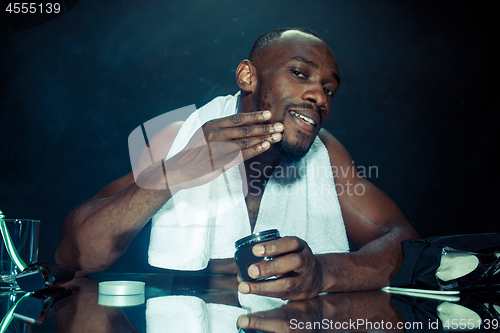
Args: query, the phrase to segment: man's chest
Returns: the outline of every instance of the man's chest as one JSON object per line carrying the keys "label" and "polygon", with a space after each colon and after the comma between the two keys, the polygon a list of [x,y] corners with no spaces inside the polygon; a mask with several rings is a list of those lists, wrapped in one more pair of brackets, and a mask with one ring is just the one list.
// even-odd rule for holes
{"label": "man's chest", "polygon": [[245,199],[249,218],[252,232],[254,230],[258,215],[261,201],[262,197],[262,193],[258,194],[253,194],[249,193],[246,197]]}

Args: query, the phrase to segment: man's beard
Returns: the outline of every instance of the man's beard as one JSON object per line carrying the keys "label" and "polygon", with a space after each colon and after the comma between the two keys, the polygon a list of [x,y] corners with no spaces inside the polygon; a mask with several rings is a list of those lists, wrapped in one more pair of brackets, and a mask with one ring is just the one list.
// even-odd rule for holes
{"label": "man's beard", "polygon": [[[310,139],[311,135],[306,134],[300,130],[297,130],[297,142],[294,143],[287,139],[286,127],[282,134],[281,140],[271,145],[271,149],[275,154],[280,163],[289,164],[300,161],[307,153],[311,147],[313,140]],[[261,84],[263,78],[259,78],[259,87],[257,88],[256,103],[257,111],[270,110],[272,105],[267,101],[268,96],[272,95],[271,88],[267,87],[263,88]],[[296,107],[307,109],[312,109],[317,112],[311,104],[305,103],[298,104],[294,103],[290,103],[284,106],[285,111],[279,122],[285,125],[285,118],[290,109]],[[322,113],[318,112],[320,118]],[[310,140],[312,141],[308,144],[306,142]]]}
{"label": "man's beard", "polygon": [[[306,142],[310,136],[299,130],[298,133],[297,142],[293,143],[289,141],[285,132],[282,133],[282,139],[272,145],[272,149],[280,163],[289,164],[294,163],[299,161],[306,155],[312,145],[312,141],[309,145],[300,144]],[[283,123],[286,112],[280,121],[283,125]]]}
{"label": "man's beard", "polygon": [[[280,162],[286,164],[294,163],[299,161],[307,154],[312,144],[312,139],[309,144],[305,143],[310,140],[310,135],[298,130],[297,141],[294,143],[287,139],[286,130],[282,134],[282,139],[278,142],[272,144],[271,148]],[[272,90],[259,86],[256,95],[256,102],[257,110],[261,111],[264,110],[268,110],[272,107],[266,100],[271,91]],[[298,104],[290,103],[285,106],[285,112],[279,122],[283,124],[287,114],[292,107],[311,108],[311,104]],[[262,83],[262,80],[258,81]]]}

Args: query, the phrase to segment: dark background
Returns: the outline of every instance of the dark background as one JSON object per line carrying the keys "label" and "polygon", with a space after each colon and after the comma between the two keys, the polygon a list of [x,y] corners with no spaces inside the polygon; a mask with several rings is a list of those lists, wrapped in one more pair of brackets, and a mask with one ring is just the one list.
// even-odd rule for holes
{"label": "dark background", "polygon": [[[63,221],[72,209],[90,198],[109,182],[131,171],[127,139],[132,130],[153,117],[190,104],[200,107],[215,97],[237,92],[233,71],[246,56],[253,42],[262,32],[282,26],[307,26],[323,36],[338,58],[342,81],[333,103],[332,113],[326,127],[346,146],[358,166],[377,166],[378,176],[373,171],[370,179],[396,202],[421,236],[500,231],[497,215],[498,171],[494,156],[499,150],[496,114],[499,110],[499,28],[494,2],[452,1],[259,1],[245,2],[237,1],[79,0],[67,1],[68,13],[42,24],[16,32],[28,18],[16,21],[1,13],[0,66],[0,208],[9,218],[34,218],[42,220],[40,260],[50,262],[60,241]],[[147,226],[126,253],[111,269],[115,271],[151,271],[146,262],[150,230]]]}

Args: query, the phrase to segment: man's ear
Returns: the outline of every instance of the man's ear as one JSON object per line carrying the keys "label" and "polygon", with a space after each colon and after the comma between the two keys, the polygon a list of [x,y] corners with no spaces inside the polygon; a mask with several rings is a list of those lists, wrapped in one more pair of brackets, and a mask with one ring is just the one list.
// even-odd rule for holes
{"label": "man's ear", "polygon": [[256,68],[252,62],[248,60],[243,60],[239,65],[236,70],[236,81],[239,87],[243,90],[249,93],[253,93],[257,86],[257,75]]}

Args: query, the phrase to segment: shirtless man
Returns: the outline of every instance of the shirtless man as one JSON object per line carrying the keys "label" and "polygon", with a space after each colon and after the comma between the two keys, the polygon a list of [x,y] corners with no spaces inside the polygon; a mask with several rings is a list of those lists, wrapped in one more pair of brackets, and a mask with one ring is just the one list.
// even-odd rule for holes
{"label": "shirtless man", "polygon": [[[295,30],[275,31],[252,50],[249,60],[241,61],[236,71],[236,80],[241,92],[237,113],[232,116],[212,120],[203,125],[204,138],[208,144],[212,142],[234,142],[241,150],[249,180],[254,170],[248,165],[256,160],[261,168],[275,168],[282,160],[295,161],[305,155],[317,135],[328,149],[331,166],[340,170],[352,167],[352,158],[336,138],[321,127],[329,117],[332,99],[340,82],[337,61],[327,44],[312,32]],[[254,246],[253,253],[259,256],[271,256],[287,254],[273,260],[252,265],[249,269],[250,277],[282,276],[274,280],[254,282],[240,282],[238,291],[295,300],[314,297],[322,292],[378,289],[388,285],[400,266],[403,258],[401,240],[419,237],[393,201],[366,179],[341,173],[335,175],[335,184],[355,186],[359,184],[365,189],[362,195],[344,192],[338,195],[348,238],[361,249],[355,252],[314,255],[305,241],[297,237],[287,237]],[[68,217],[64,225],[63,240],[56,253],[56,262],[76,267],[80,276],[107,269],[120,257],[137,234],[152,217],[173,195],[168,187],[164,190],[151,190],[137,185],[131,173],[105,186],[92,200],[75,209]],[[202,165],[207,165],[206,156],[193,149],[181,152],[165,162],[164,167],[172,171],[169,183],[199,185],[214,178],[209,171],[200,169]],[[250,191],[246,200],[252,231],[260,207],[262,191]],[[162,142],[165,157],[182,123],[172,123],[154,139]],[[217,169],[227,164],[234,156],[230,152],[213,149],[210,164]],[[218,266],[213,259],[215,269],[222,267],[224,272],[238,272],[233,259],[223,266]],[[142,180],[145,184],[164,183],[165,178],[145,175]],[[297,113],[310,119],[306,121],[299,119]],[[196,148],[195,136],[189,144]]]}

